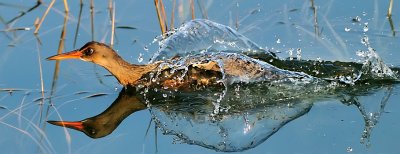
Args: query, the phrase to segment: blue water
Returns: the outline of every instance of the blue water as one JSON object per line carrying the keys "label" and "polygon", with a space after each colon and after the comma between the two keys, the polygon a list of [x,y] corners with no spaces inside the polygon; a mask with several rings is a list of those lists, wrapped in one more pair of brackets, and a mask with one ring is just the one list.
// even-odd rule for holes
{"label": "blue water", "polygon": [[[155,153],[157,148],[159,153],[215,153],[215,151],[200,146],[177,142],[173,142],[174,137],[170,135],[162,135],[162,130],[155,131],[153,122],[147,135],[145,135],[151,116],[150,110],[142,110],[130,116],[109,136],[98,139],[92,139],[77,131],[46,124],[44,128],[44,120],[79,120],[96,115],[105,110],[117,97],[122,88],[114,78],[106,76],[108,72],[102,68],[79,60],[62,61],[52,100],[55,105],[50,107],[48,117],[46,116],[49,100],[45,99],[42,112],[38,101],[41,97],[41,84],[38,59],[40,60],[43,72],[44,95],[47,99],[51,93],[55,62],[45,61],[46,57],[56,54],[64,18],[62,1],[57,1],[45,20],[39,32],[40,46],[33,34],[34,29],[33,24],[36,18],[40,18],[47,8],[44,4],[8,26],[12,28],[29,27],[29,31],[3,32],[0,36],[0,114],[0,147],[4,153],[127,153]],[[313,12],[308,1],[293,1],[275,1],[207,1],[203,3],[207,10],[208,19],[231,27],[265,49],[277,52],[279,57],[296,57],[296,49],[301,48],[301,59],[312,59],[350,61],[364,61],[355,53],[360,50],[367,51],[367,47],[362,44],[361,40],[364,35],[368,36],[370,44],[388,66],[400,66],[398,49],[400,45],[398,36],[393,36],[386,13],[389,1],[316,1],[319,36],[314,33]],[[396,118],[400,112],[398,103],[399,97],[399,85],[373,90],[356,98],[367,113],[379,113],[378,121],[372,129],[369,141],[360,144],[365,125],[363,115],[355,105],[346,105],[338,99],[326,99],[315,101],[309,112],[286,124],[264,142],[253,148],[242,152],[245,153],[397,153],[397,140],[400,136],[399,130],[400,124]],[[117,40],[114,49],[129,62],[146,64],[158,48],[158,43],[153,41],[160,33],[153,2],[135,1],[117,1],[116,5],[116,26],[130,26],[138,29],[116,29]],[[64,52],[78,48],[91,40],[89,1],[85,2],[76,47],[73,47],[74,36],[79,10],[79,2],[69,2],[70,12],[67,27]],[[95,2],[95,40],[109,42],[111,32],[107,3]],[[0,17],[6,21],[11,19],[34,4],[34,2],[23,2],[5,1],[0,6]],[[180,19],[176,10],[176,27],[191,18],[185,2],[185,11]],[[399,10],[394,7],[394,28],[399,27],[396,16]],[[167,13],[171,12],[172,1],[165,1]],[[105,92],[106,96],[87,98],[88,96]],[[202,18],[200,9],[196,7],[196,17]],[[8,29],[6,25],[1,23],[0,30]],[[360,22],[351,21],[357,16],[361,18]],[[142,53],[144,60],[139,63],[138,58]],[[11,93],[4,89],[17,89]],[[235,22],[237,18],[239,22],[237,29]],[[390,96],[385,103],[386,94]],[[39,121],[41,112],[43,120]],[[4,4],[16,4],[11,6]]]}

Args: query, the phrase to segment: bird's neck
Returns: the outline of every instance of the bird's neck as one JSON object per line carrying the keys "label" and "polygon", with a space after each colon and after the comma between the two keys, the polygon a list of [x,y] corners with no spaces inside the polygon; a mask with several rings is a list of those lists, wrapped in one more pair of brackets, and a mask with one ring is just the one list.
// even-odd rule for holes
{"label": "bird's neck", "polygon": [[114,75],[119,82],[121,84],[126,87],[127,86],[134,86],[136,85],[138,80],[142,78],[142,76],[152,71],[156,68],[157,68],[159,64],[157,63],[150,64],[144,65],[139,65],[131,64],[127,62],[120,57],[116,56],[113,61],[102,67],[104,67],[113,75]]}

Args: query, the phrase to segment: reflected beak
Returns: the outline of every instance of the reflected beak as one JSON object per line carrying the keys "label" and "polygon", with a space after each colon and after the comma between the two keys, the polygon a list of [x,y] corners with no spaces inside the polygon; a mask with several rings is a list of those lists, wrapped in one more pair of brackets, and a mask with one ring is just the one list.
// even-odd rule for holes
{"label": "reflected beak", "polygon": [[65,127],[73,129],[80,131],[82,131],[84,128],[83,123],[80,121],[71,122],[65,121],[47,121],[48,123],[59,126],[64,127]]}
{"label": "reflected beak", "polygon": [[74,51],[69,52],[56,55],[52,56],[47,58],[47,60],[57,60],[72,59],[80,59],[82,55],[82,52],[78,50],[74,50]]}

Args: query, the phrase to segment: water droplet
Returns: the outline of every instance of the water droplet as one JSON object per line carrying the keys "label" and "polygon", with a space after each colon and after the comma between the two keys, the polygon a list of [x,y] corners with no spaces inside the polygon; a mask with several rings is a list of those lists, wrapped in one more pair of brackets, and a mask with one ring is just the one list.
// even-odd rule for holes
{"label": "water droplet", "polygon": [[280,44],[281,42],[282,41],[278,38],[276,41],[277,44]]}
{"label": "water droplet", "polygon": [[138,61],[140,64],[143,60],[143,54],[141,53],[139,53]]}
{"label": "water droplet", "polygon": [[369,30],[368,26],[368,22],[364,23],[364,26],[363,31],[366,32]]}
{"label": "water droplet", "polygon": [[174,69],[176,68],[172,68],[169,72],[170,74],[174,74],[176,70]]}
{"label": "water droplet", "polygon": [[295,49],[291,48],[288,50],[289,58],[291,60],[293,60],[293,56],[292,58],[293,54],[293,50]]}
{"label": "water droplet", "polygon": [[296,56],[299,61],[301,58],[301,51],[302,53],[301,48],[298,48],[296,51],[297,55],[298,56]]}
{"label": "water droplet", "polygon": [[361,21],[361,17],[357,16],[351,20],[354,22],[360,22]]}
{"label": "water droplet", "polygon": [[352,152],[353,151],[352,147],[347,147],[346,150],[348,152]]}
{"label": "water droplet", "polygon": [[367,36],[363,36],[361,40],[361,43],[366,46],[370,45],[369,44],[369,38]]}
{"label": "water droplet", "polygon": [[147,44],[145,47],[144,45],[144,50],[147,51],[149,50]]}
{"label": "water droplet", "polygon": [[235,87],[235,92],[239,92],[240,90],[240,85],[239,85]]}
{"label": "water droplet", "polygon": [[321,57],[317,57],[317,61],[319,62],[323,62],[322,61]]}
{"label": "water droplet", "polygon": [[356,55],[363,58],[367,57],[367,53],[364,51],[358,50],[356,53]]}
{"label": "water droplet", "polygon": [[362,15],[365,16],[368,14],[366,12],[362,12]]}
{"label": "water droplet", "polygon": [[351,29],[347,27],[346,26],[344,30],[346,31],[344,32],[349,32]]}
{"label": "water droplet", "polygon": [[165,99],[168,95],[167,94],[163,94],[163,96]]}

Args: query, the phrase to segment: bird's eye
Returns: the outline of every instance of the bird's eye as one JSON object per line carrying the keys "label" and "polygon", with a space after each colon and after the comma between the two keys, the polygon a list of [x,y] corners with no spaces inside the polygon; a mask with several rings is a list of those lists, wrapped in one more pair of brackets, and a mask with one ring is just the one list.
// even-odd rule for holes
{"label": "bird's eye", "polygon": [[91,129],[90,132],[93,136],[94,135],[96,134],[96,130],[95,129]]}
{"label": "bird's eye", "polygon": [[93,54],[94,52],[95,51],[91,48],[89,48],[85,50],[84,55],[89,56]]}

